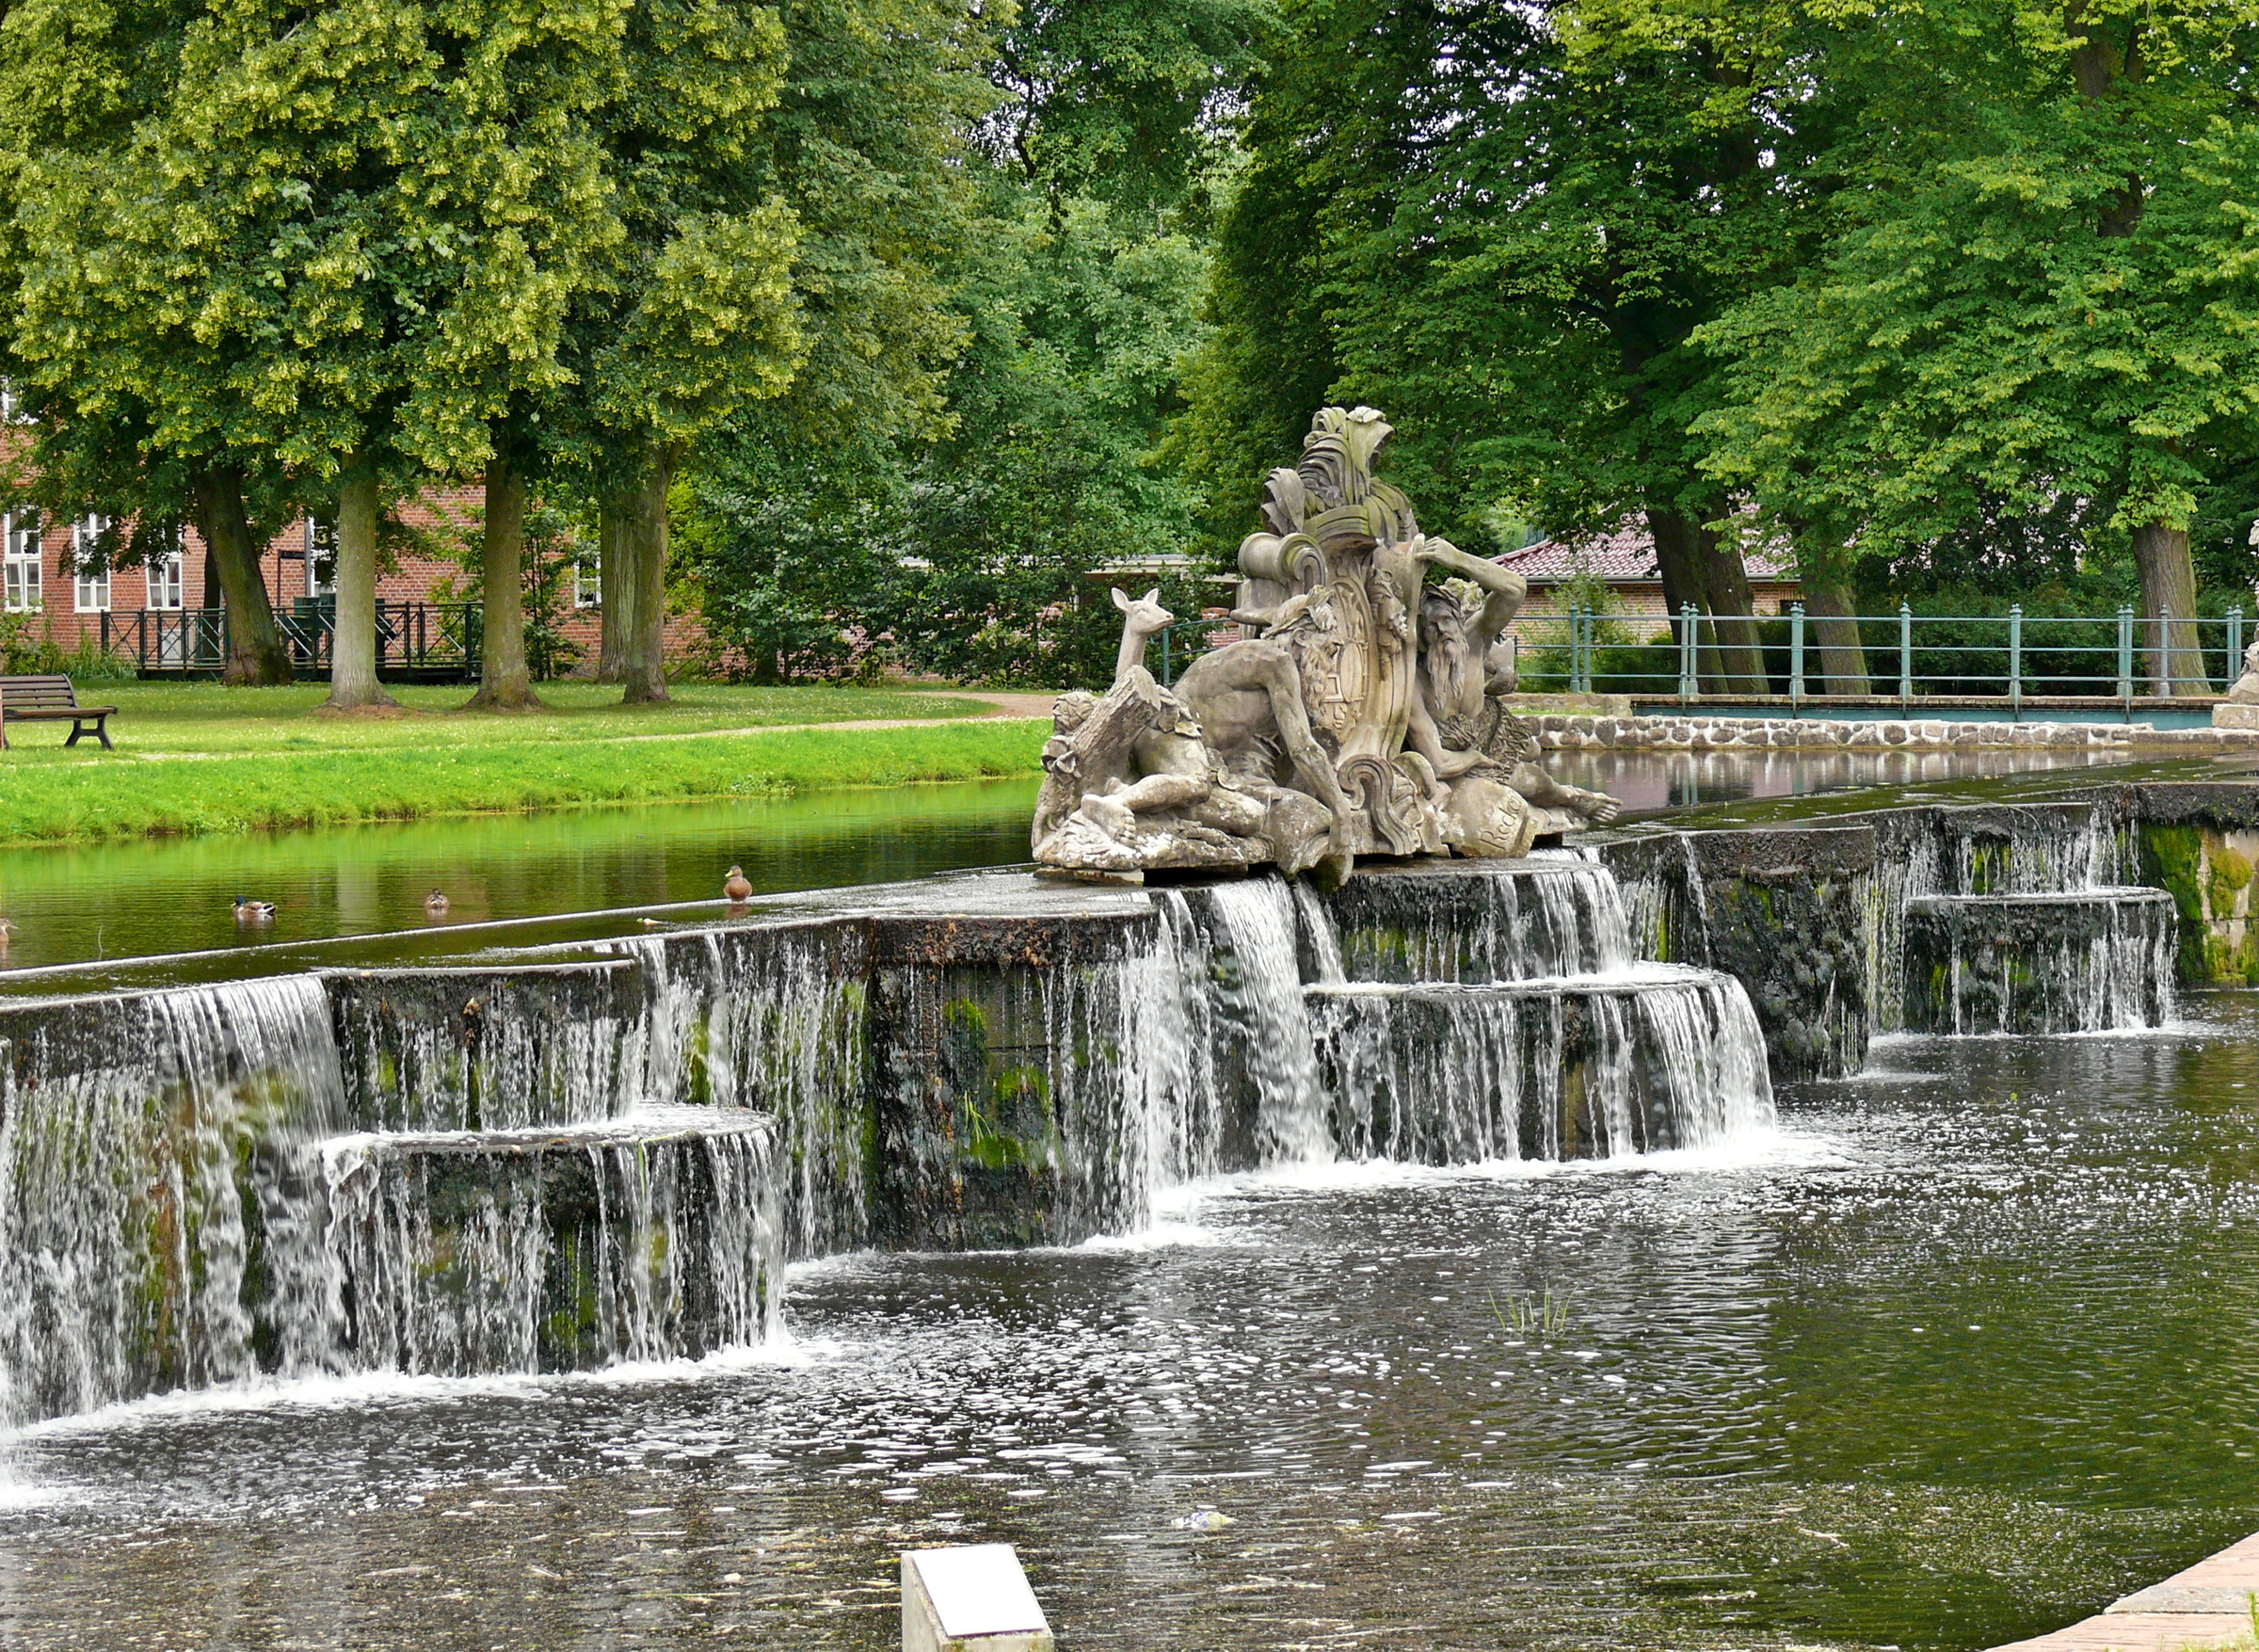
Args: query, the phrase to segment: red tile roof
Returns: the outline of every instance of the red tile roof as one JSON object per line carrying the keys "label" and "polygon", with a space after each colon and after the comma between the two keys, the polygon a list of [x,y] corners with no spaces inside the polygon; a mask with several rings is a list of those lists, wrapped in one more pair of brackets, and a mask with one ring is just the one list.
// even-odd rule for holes
{"label": "red tile roof", "polygon": [[[1582,570],[1611,585],[1660,583],[1653,539],[1643,522],[1627,518],[1610,532],[1546,540],[1497,559],[1535,586],[1560,584]],[[1745,548],[1744,562],[1749,579],[1759,581],[1786,581],[1797,578],[1792,555],[1785,545],[1762,544]]]}

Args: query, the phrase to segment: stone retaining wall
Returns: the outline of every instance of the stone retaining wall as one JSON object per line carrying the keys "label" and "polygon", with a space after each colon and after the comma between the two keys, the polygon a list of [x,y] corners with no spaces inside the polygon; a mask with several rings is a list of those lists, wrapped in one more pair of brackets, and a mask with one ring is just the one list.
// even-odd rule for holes
{"label": "stone retaining wall", "polygon": [[2259,750],[2259,729],[2159,729],[2143,723],[1987,723],[1931,720],[1870,721],[1542,714],[1527,718],[1546,749],[1751,750],[1768,748],[1846,750],[1947,750],[1983,747],[2088,749],[2157,749],[2196,754],[2227,750]]}

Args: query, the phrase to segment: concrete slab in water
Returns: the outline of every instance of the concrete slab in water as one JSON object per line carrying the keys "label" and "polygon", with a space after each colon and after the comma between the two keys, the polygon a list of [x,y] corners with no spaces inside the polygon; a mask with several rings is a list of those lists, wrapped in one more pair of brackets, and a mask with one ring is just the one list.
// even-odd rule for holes
{"label": "concrete slab in water", "polygon": [[1011,1545],[983,1545],[911,1551],[903,1553],[903,1652],[1051,1652],[1055,1640]]}

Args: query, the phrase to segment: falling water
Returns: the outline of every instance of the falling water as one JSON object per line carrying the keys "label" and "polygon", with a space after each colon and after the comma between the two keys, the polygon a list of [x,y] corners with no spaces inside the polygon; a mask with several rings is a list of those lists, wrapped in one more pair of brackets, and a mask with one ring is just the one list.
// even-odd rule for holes
{"label": "falling water", "polygon": [[690,1355],[763,1339],[778,1324],[782,1259],[772,1131],[762,1118],[666,1108],[607,1127],[576,1131],[347,1136],[325,1145],[323,1164],[346,1306],[340,1339],[356,1368],[451,1375],[562,1370]]}
{"label": "falling water", "polygon": [[864,1110],[867,986],[846,968],[836,935],[822,925],[793,925],[633,938],[613,944],[642,966],[646,1007],[639,1030],[637,1095],[645,1104],[757,1109],[774,1115],[780,1131],[777,1165],[785,1181],[783,1218],[788,1255],[798,1259],[868,1243],[870,1211]]}
{"label": "falling water", "polygon": [[329,1368],[334,1297],[320,1222],[304,1196],[318,1182],[319,1141],[347,1125],[327,996],[313,976],[297,975],[109,1000],[80,1017],[43,1018],[24,1037],[0,1141],[0,1417],[10,1421],[85,1409],[127,1394],[238,1383],[264,1371],[289,1373]]}
{"label": "falling water", "polygon": [[580,961],[431,970],[340,971],[12,1010],[0,1178],[0,1419],[22,1421],[152,1392],[322,1373],[540,1371],[698,1354],[772,1334],[784,1262],[873,1244],[954,1248],[1063,1242],[1144,1224],[1159,1191],[1193,1177],[1358,1155],[1451,1163],[1505,1156],[1607,1156],[1705,1141],[1765,1116],[1762,1042],[1738,983],[1705,970],[1635,968],[1622,899],[1604,866],[1571,858],[1360,877],[1331,897],[1269,875],[1153,892],[1109,917],[1040,905],[1027,931],[1001,916],[981,940],[866,918],[741,925],[618,940]]}
{"label": "falling water", "polygon": [[1603,1157],[1708,1144],[1771,1120],[1771,1099],[1760,1033],[1745,994],[1729,976],[1651,965],[1638,975],[1495,986],[1364,985],[1311,990],[1337,1125],[1348,1155],[1443,1164],[1495,1159]]}
{"label": "falling water", "polygon": [[1203,892],[1214,923],[1209,968],[1224,1013],[1216,1018],[1244,1038],[1235,1055],[1255,1093],[1254,1126],[1256,1159],[1262,1165],[1330,1160],[1335,1148],[1322,1106],[1313,1036],[1304,1001],[1296,940],[1294,906],[1283,881],[1268,876],[1218,885]]}

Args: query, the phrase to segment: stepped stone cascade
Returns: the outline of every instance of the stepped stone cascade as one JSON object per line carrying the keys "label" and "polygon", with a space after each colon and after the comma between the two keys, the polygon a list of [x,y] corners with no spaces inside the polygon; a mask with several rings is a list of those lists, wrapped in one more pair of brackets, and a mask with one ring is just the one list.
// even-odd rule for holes
{"label": "stepped stone cascade", "polygon": [[1995,1033],[2062,1033],[2162,1025],[2172,1013],[2175,929],[2172,898],[2162,890],[2107,889],[2039,894],[1926,896],[1906,903],[1904,1025],[1908,1031],[1969,1035]]}
{"label": "stepped stone cascade", "polygon": [[506,983],[458,970],[289,976],[167,991],[22,1004],[0,1010],[0,1422],[21,1422],[153,1393],[372,1371],[449,1373],[551,1370],[694,1353],[760,1339],[777,1322],[783,1266],[772,1123],[743,1112],[721,1117],[636,1105],[597,1047],[621,1028],[579,1022],[597,1002],[617,1004],[617,970],[604,963],[529,970]]}
{"label": "stepped stone cascade", "polygon": [[2184,955],[2175,969],[2176,930],[2186,933],[2187,908],[2146,886],[2162,827],[2148,818],[2158,786],[2087,788],[2076,797],[2035,803],[1909,806],[1749,830],[1623,832],[1590,846],[1618,874],[1636,947],[1643,956],[1713,966],[1740,979],[1755,1006],[1775,1078],[1841,1077],[1859,1070],[1872,1037],[1902,1032],[2091,1033],[2160,1025],[2172,1015],[2175,978],[2209,979]]}
{"label": "stepped stone cascade", "polygon": [[1916,805],[1744,829],[1619,828],[1525,858],[1370,859],[1333,890],[1267,873],[1122,888],[995,872],[763,901],[737,919],[445,968],[340,970],[97,998],[0,1002],[0,1422],[21,1422],[165,1391],[361,1371],[534,1372],[702,1355],[777,1335],[786,1265],[862,1246],[932,1250],[1063,1244],[1142,1226],[1162,1189],[1203,1177],[1359,1157],[1444,1165],[1499,1159],[1601,1159],[1717,1143],[1770,1118],[1773,1078],[1854,1069],[1875,1032],[2072,1030],[2153,1024],[2171,1014],[2173,977],[2203,984],[2241,969],[2259,785],[2094,786],[2040,805]]}

